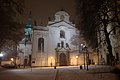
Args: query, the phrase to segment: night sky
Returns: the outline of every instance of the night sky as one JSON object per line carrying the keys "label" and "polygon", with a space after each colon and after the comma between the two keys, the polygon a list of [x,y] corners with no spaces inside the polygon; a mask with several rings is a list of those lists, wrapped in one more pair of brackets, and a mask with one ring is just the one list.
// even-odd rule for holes
{"label": "night sky", "polygon": [[31,11],[33,19],[33,20],[37,20],[36,21],[39,26],[40,24],[47,25],[48,17],[50,17],[53,21],[54,18],[54,14],[58,11],[62,9],[66,11],[70,16],[70,20],[73,21],[73,19],[76,23],[77,18],[76,14],[75,1],[76,0],[25,0],[26,13],[27,15],[29,11]]}

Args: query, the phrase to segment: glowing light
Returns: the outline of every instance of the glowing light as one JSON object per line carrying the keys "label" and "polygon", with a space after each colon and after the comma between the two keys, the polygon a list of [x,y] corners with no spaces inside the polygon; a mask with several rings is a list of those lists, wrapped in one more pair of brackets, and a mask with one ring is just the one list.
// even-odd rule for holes
{"label": "glowing light", "polygon": [[78,58],[78,56],[75,57]]}
{"label": "glowing light", "polygon": [[83,44],[80,45],[83,46]]}
{"label": "glowing light", "polygon": [[11,57],[11,61],[14,61],[13,57],[12,59]]}
{"label": "glowing light", "polygon": [[50,58],[53,59],[53,57]]}
{"label": "glowing light", "polygon": [[0,53],[0,57],[3,57],[3,54]]}

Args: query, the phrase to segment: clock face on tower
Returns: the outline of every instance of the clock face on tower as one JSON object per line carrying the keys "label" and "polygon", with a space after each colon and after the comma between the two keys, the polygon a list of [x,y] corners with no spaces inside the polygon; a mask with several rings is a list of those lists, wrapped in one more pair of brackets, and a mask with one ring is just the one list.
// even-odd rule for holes
{"label": "clock face on tower", "polygon": [[60,17],[61,20],[64,20],[65,18],[64,14],[63,16],[62,14]]}

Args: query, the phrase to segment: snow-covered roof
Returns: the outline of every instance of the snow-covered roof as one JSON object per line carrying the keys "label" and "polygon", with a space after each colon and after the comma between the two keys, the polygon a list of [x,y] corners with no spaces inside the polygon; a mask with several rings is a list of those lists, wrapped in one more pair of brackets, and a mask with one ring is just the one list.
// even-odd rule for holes
{"label": "snow-covered roof", "polygon": [[34,30],[39,30],[48,31],[48,28],[43,26],[34,26]]}

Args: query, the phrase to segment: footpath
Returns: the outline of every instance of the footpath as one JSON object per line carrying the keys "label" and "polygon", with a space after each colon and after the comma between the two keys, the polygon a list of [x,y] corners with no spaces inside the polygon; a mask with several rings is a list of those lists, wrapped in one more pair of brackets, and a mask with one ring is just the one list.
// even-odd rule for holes
{"label": "footpath", "polygon": [[[89,66],[89,69],[88,70],[84,69],[84,68],[83,66],[81,70],[80,67],[81,66],[68,66],[56,67],[56,69],[53,68],[55,67],[39,67],[33,68],[31,69],[30,67],[26,67],[23,69],[22,67],[17,69],[12,69],[8,70],[4,72],[0,72],[2,73],[0,74],[7,73],[7,71],[9,71],[9,73],[11,72],[12,77],[10,78],[14,78],[12,79],[8,79],[10,80],[21,80],[19,79],[26,80],[120,80],[120,75],[118,72],[117,75],[114,71],[114,68],[109,66],[102,66],[98,65],[100,66]],[[2,77],[2,79],[0,80],[9,80],[5,78],[7,77],[4,77],[7,75],[1,75],[0,77]],[[20,77],[20,78],[14,79],[15,78],[16,78],[16,75]],[[0,68],[0,70],[4,70],[4,68]],[[10,74],[8,75],[10,76]]]}
{"label": "footpath", "polygon": [[[114,67],[102,65],[98,65],[94,66],[89,66],[89,67],[88,71],[86,68],[87,68],[86,66],[85,70],[83,65],[81,70],[80,66],[68,66],[56,67],[56,69],[53,68],[55,67],[39,67],[33,68],[33,72],[34,72],[38,71],[43,73],[45,72],[47,74],[55,76],[55,79],[51,78],[52,79],[48,78],[44,80],[52,80],[50,79],[55,80],[120,80],[120,75],[119,73],[115,73],[114,68]],[[46,71],[49,70],[49,72]],[[31,68],[26,68],[29,69]]]}
{"label": "footpath", "polygon": [[98,67],[90,68],[89,69],[89,70],[84,69],[78,70],[79,69],[67,70],[69,71],[65,70],[62,70],[58,69],[58,71],[57,71],[55,80],[120,80],[120,74],[117,73],[117,75],[114,71],[114,68],[109,66],[100,66],[102,67],[96,66]]}

